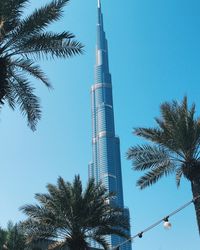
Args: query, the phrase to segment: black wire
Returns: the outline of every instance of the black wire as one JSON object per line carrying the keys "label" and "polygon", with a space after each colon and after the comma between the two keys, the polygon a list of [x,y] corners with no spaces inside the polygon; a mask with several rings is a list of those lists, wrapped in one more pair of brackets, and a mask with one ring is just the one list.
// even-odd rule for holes
{"label": "black wire", "polygon": [[111,249],[111,250],[115,250],[119,249],[119,247],[129,242],[130,242],[134,241],[132,240],[138,237],[141,238],[142,238],[143,234],[157,226],[164,221],[170,217],[171,217],[179,212],[184,209],[192,203],[196,202],[200,197],[200,195],[196,197],[195,197],[190,201],[185,204],[168,215],[158,221],[145,229],[142,231],[133,236],[132,236],[128,239],[123,242],[112,248]]}

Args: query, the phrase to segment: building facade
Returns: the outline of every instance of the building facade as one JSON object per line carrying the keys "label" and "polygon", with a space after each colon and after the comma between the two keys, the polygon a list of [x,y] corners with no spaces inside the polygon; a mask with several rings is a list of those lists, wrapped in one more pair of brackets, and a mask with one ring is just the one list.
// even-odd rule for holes
{"label": "building facade", "polygon": [[[109,192],[113,192],[116,194],[114,202],[118,207],[124,208],[124,212],[129,218],[129,210],[124,206],[121,169],[120,146],[119,138],[115,135],[114,112],[113,108],[112,85],[112,78],[109,70],[108,49],[108,45],[104,29],[103,21],[103,17],[100,0],[98,0],[98,8],[97,31],[96,59],[95,72],[95,81],[91,88],[91,102],[92,124],[92,161],[89,165],[89,178],[94,178],[98,182],[102,182]],[[113,235],[109,239],[111,247],[117,246],[125,240]],[[131,250],[131,244],[128,243],[121,246],[119,250]]]}

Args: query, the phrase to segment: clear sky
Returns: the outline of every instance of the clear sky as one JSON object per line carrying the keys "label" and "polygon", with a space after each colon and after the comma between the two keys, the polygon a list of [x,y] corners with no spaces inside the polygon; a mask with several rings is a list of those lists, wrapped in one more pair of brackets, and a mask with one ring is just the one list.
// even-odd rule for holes
{"label": "clear sky", "polygon": [[[190,102],[196,102],[198,112],[200,115],[200,17],[199,13],[200,5],[200,0],[126,0],[122,1],[114,0],[102,0],[105,28],[109,44],[110,71],[112,72],[116,132],[121,140],[121,146],[123,181],[125,203],[130,209],[132,221],[132,231],[133,235],[160,219],[186,202],[192,199],[189,182],[183,181],[181,187],[177,191],[174,176],[164,179],[157,184],[143,191],[137,190],[135,183],[139,175],[131,170],[131,163],[125,159],[126,152],[130,146],[141,142],[131,134],[133,127],[142,126],[151,126],[155,124],[153,118],[159,115],[159,106],[161,102],[176,99],[181,100],[186,93]],[[50,28],[58,31],[69,30],[75,33],[78,40],[85,44],[85,54],[72,59],[41,62],[43,68],[47,73],[53,84],[55,90],[49,91],[34,79],[34,84],[41,99],[43,110],[43,116],[34,134],[26,125],[26,121],[18,112],[14,112],[4,107],[0,114],[1,161],[0,168],[0,225],[5,227],[8,220],[18,221],[24,218],[18,208],[26,203],[34,202],[34,192],[45,192],[45,184],[50,183],[55,183],[58,176],[62,176],[70,182],[78,172],[85,184],[87,180],[88,170],[88,163],[91,159],[91,125],[90,102],[90,87],[93,82],[94,76],[96,30],[96,0],[71,0],[70,4],[65,9],[64,16],[60,22]],[[173,225],[171,231],[165,231],[161,225],[145,234],[142,239],[136,239],[133,244],[133,249],[140,250],[199,250],[200,244],[193,204],[170,219]],[[48,1],[32,0],[28,11]]]}

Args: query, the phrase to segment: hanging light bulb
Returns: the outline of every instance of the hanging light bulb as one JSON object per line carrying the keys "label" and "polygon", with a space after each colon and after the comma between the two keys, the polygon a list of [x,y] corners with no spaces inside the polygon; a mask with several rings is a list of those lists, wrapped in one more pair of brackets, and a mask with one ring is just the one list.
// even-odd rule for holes
{"label": "hanging light bulb", "polygon": [[173,226],[172,225],[169,221],[169,217],[170,216],[166,217],[162,220],[164,221],[163,225],[165,229],[169,229]]}

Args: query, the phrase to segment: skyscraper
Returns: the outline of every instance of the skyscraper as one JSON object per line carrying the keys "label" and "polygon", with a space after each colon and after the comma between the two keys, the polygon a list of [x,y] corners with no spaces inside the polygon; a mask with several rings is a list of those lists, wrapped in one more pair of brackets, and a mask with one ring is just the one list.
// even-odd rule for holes
{"label": "skyscraper", "polygon": [[[120,207],[124,208],[125,215],[129,216],[129,210],[124,207],[123,195],[120,152],[120,143],[119,139],[115,134],[113,103],[112,92],[112,82],[111,75],[109,71],[108,51],[108,47],[103,25],[103,17],[101,9],[101,2],[98,0],[98,9],[97,32],[96,58],[95,73],[95,83],[91,86],[92,124],[92,161],[89,165],[89,178],[94,178],[97,182],[101,181],[108,191],[116,193],[115,204]],[[113,247],[121,243],[124,240],[114,235],[110,237],[109,241],[112,247]],[[131,250],[131,243],[122,245],[120,249],[125,250]]]}

